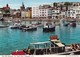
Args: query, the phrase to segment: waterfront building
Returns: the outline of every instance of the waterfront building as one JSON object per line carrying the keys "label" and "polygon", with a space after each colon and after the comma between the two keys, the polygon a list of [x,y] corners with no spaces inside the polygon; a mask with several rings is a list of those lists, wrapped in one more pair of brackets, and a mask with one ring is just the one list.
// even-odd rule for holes
{"label": "waterfront building", "polygon": [[52,19],[58,19],[60,14],[60,10],[57,8],[53,7],[52,12]]}
{"label": "waterfront building", "polygon": [[20,9],[16,10],[15,8],[12,12],[12,17],[15,18],[20,18],[21,17],[21,13]]}
{"label": "waterfront building", "polygon": [[63,18],[65,18],[65,10],[62,10],[60,13],[60,19]]}
{"label": "waterfront building", "polygon": [[39,7],[32,7],[32,18],[39,18]]}
{"label": "waterfront building", "polygon": [[32,8],[30,7],[29,6],[26,10],[26,18],[32,18]]}
{"label": "waterfront building", "polygon": [[25,18],[26,16],[26,11],[21,11],[21,18]]}
{"label": "waterfront building", "polygon": [[79,19],[80,17],[79,18],[80,14],[80,6],[73,6],[71,7],[70,8],[70,9],[66,11],[66,17],[75,18]]}
{"label": "waterfront building", "polygon": [[52,18],[52,9],[50,5],[45,5],[41,6],[40,4],[39,9],[39,17],[42,18]]}

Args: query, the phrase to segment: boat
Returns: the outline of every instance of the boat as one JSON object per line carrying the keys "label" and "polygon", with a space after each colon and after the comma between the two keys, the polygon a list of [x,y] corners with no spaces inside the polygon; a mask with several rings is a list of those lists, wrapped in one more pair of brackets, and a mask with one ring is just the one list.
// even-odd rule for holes
{"label": "boat", "polygon": [[55,38],[55,40],[52,40],[43,42],[31,43],[30,43],[29,47],[31,50],[31,56],[32,54],[36,55],[40,55],[49,54],[53,54],[60,53],[65,51],[65,45],[60,42],[61,41]]}
{"label": "boat", "polygon": [[36,31],[37,29],[38,28],[34,25],[29,25],[31,26],[27,26],[24,28],[21,29],[24,31]]}
{"label": "boat", "polygon": [[9,28],[14,29],[19,29],[20,24],[16,23],[10,26],[9,27]]}
{"label": "boat", "polygon": [[26,25],[20,25],[19,28],[21,30],[24,28],[26,28]]}
{"label": "boat", "polygon": [[[20,50],[21,51],[17,51],[21,53],[17,53],[17,55],[25,54],[25,55],[29,54],[27,55],[43,55],[48,54],[61,55],[66,55],[75,54],[79,55],[80,53],[80,43],[79,45],[78,43],[79,47],[78,46],[79,49],[73,50],[72,50],[70,45],[66,45],[61,42],[56,35],[51,35],[49,41],[42,42],[30,43],[27,49],[23,49],[22,51]],[[15,55],[16,52],[13,52],[10,54]]]}
{"label": "boat", "polygon": [[5,28],[9,26],[6,25],[0,25],[0,28]]}
{"label": "boat", "polygon": [[4,18],[2,17],[1,16],[0,21],[4,21]]}
{"label": "boat", "polygon": [[38,22],[39,23],[33,24],[36,25],[38,27],[43,27],[43,24]]}
{"label": "boat", "polygon": [[68,26],[69,24],[70,23],[65,20],[63,20],[63,26]]}
{"label": "boat", "polygon": [[55,25],[51,23],[46,23],[46,25],[44,25],[43,30],[43,32],[54,32],[55,30]]}
{"label": "boat", "polygon": [[76,22],[77,21],[73,20],[71,21],[70,22],[70,26],[72,27],[76,27]]}

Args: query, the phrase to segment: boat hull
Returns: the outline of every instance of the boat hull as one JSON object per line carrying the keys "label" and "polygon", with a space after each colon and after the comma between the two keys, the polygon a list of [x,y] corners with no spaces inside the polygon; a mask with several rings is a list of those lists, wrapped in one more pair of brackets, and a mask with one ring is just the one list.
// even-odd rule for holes
{"label": "boat hull", "polygon": [[11,27],[11,29],[18,29],[20,27]]}
{"label": "boat hull", "polygon": [[76,27],[76,23],[72,23],[71,27],[72,25],[72,27]]}
{"label": "boat hull", "polygon": [[36,28],[31,28],[27,29],[27,31],[34,31],[38,29]]}
{"label": "boat hull", "polygon": [[0,28],[5,28],[9,26],[7,26],[0,26]]}
{"label": "boat hull", "polygon": [[55,31],[55,27],[51,27],[53,28],[43,28],[43,32],[54,32]]}

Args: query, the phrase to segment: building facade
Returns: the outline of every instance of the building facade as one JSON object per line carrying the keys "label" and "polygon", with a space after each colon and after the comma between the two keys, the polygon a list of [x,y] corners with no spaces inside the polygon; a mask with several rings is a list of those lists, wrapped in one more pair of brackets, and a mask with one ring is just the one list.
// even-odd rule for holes
{"label": "building facade", "polygon": [[79,18],[80,14],[80,6],[76,6],[72,7],[68,10],[66,12],[66,17],[74,18],[78,18],[79,20],[80,16]]}
{"label": "building facade", "polygon": [[39,9],[39,17],[42,18],[52,18],[52,9],[50,5],[45,5],[41,6],[40,4]]}
{"label": "building facade", "polygon": [[52,9],[48,8],[40,8],[39,11],[39,17],[42,18],[51,18],[52,14]]}
{"label": "building facade", "polygon": [[26,9],[26,18],[32,18],[32,8],[30,7]]}
{"label": "building facade", "polygon": [[32,7],[32,18],[39,18],[39,7]]}
{"label": "building facade", "polygon": [[56,8],[53,8],[52,11],[52,19],[58,19],[60,15],[60,10]]}

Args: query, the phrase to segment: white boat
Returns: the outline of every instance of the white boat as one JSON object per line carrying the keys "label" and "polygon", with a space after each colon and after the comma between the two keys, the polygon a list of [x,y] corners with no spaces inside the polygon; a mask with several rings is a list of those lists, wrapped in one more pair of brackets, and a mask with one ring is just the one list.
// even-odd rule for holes
{"label": "white boat", "polygon": [[9,28],[14,29],[19,29],[20,24],[16,23],[13,25],[9,26]]}
{"label": "white boat", "polygon": [[0,28],[5,28],[9,26],[4,25],[0,25]]}

